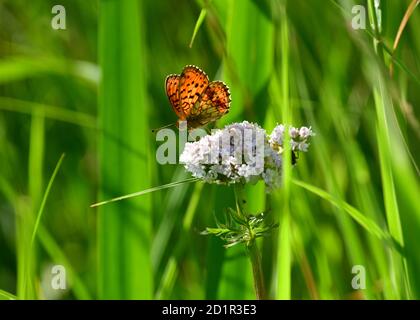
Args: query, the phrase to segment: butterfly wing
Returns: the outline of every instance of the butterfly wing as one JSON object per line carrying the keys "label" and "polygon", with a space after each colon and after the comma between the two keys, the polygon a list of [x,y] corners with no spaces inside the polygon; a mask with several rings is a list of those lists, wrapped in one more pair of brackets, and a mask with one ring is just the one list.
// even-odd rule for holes
{"label": "butterfly wing", "polygon": [[179,90],[180,104],[182,111],[186,116],[188,118],[191,112],[203,93],[207,88],[209,84],[209,79],[205,72],[195,66],[189,65],[184,68],[180,76],[179,83]]}
{"label": "butterfly wing", "polygon": [[179,84],[180,76],[178,75],[172,74],[167,77],[165,82],[166,84],[166,93],[173,109],[177,116],[182,119],[186,117],[185,116],[181,107],[180,101],[179,90]]}
{"label": "butterfly wing", "polygon": [[229,89],[226,84],[220,81],[215,81],[210,83],[204,92],[201,96],[199,103],[192,109],[187,119],[192,127],[197,127],[205,125],[218,119],[229,112],[230,102],[231,102]]}

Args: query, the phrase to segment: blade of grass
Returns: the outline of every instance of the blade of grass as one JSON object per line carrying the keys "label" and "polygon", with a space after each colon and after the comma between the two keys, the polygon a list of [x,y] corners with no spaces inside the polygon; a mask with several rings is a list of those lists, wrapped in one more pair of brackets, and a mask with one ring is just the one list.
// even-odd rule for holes
{"label": "blade of grass", "polygon": [[18,298],[18,297],[10,293],[0,289],[0,300],[17,300]]}
{"label": "blade of grass", "polygon": [[163,185],[136,192],[121,196],[108,200],[103,201],[98,203],[93,204],[89,207],[96,207],[115,202],[119,201],[136,197],[165,189],[172,188],[181,185],[193,182],[199,181],[199,179],[195,178],[192,178],[181,181],[174,182],[167,184]]}
{"label": "blade of grass", "polygon": [[[393,56],[394,56],[403,32],[414,10],[420,2],[420,0],[412,0],[406,11],[406,12],[401,22],[396,36],[394,40],[394,43],[392,48],[393,52]],[[390,66],[389,66],[391,77],[393,74],[393,60],[391,59]]]}
{"label": "blade of grass", "polygon": [[195,38],[202,24],[203,23],[207,13],[207,11],[204,7],[201,11],[199,16],[196,22],[191,40],[189,46],[191,48],[192,48]]}
{"label": "blade of grass", "polygon": [[[99,58],[102,74],[99,97],[100,126],[103,130],[100,139],[99,157],[100,161],[100,198],[112,198],[117,193],[125,194],[133,190],[144,189],[152,184],[152,161],[154,157],[150,149],[149,106],[146,62],[146,25],[144,18],[143,2],[135,0],[100,0],[99,5],[100,18],[99,31]],[[100,207],[98,219],[98,236],[99,256],[98,275],[99,299],[151,299],[153,292],[153,275],[151,261],[152,202],[149,194],[139,198]]]}
{"label": "blade of grass", "polygon": [[[27,212],[19,216],[16,223],[17,229],[17,237],[20,244],[18,247],[18,279],[17,284],[18,288],[17,292],[17,296],[22,299],[34,299],[36,295],[35,283],[36,279],[36,253],[31,251],[31,237],[36,217],[36,208],[39,204],[41,196],[43,180],[42,173],[42,168],[44,156],[44,143],[45,119],[42,110],[35,110],[31,119],[28,167],[28,185],[30,201],[27,207],[22,200],[22,205],[26,208]],[[18,212],[25,212],[18,210]]]}
{"label": "blade of grass", "polygon": [[[290,137],[287,129],[284,144],[286,147],[283,155],[284,159],[283,164],[283,173],[282,206],[276,209],[281,211],[278,213],[279,223],[278,248],[277,251],[277,284],[276,299],[287,300],[291,299],[291,273],[292,261],[291,238],[290,194],[291,190],[291,160]],[[287,125],[292,124],[292,116],[291,107],[289,99],[290,94],[289,75],[289,37],[288,18],[286,12],[286,1],[283,2],[280,8],[281,32],[280,38],[281,50],[281,113],[283,122]]]}
{"label": "blade of grass", "polygon": [[55,178],[61,166],[63,160],[65,156],[64,152],[59,159],[48,183],[47,187],[43,196],[41,204],[39,210],[37,214],[35,223],[31,239],[31,246],[30,244],[31,249],[32,249],[41,219],[45,206],[47,200],[53,183],[54,183]]}
{"label": "blade of grass", "polygon": [[42,57],[13,56],[6,59],[0,60],[0,83],[8,83],[47,74],[57,74],[65,76],[72,75],[87,81],[90,84],[96,87],[99,81],[100,75],[97,65],[86,61],[73,61],[57,59],[58,58]]}
{"label": "blade of grass", "polygon": [[[389,113],[393,110],[390,99],[385,92],[385,87],[383,77],[378,73],[374,90],[374,99],[377,118],[377,128],[376,126],[380,164],[382,184],[384,195],[384,201],[387,221],[391,236],[395,239],[400,246],[404,248],[404,240],[399,210],[395,188],[392,166],[391,146],[389,122]],[[400,256],[398,252],[393,251],[392,256],[393,278],[395,290],[401,298],[411,296],[411,292],[409,282],[409,276],[407,270],[406,260]],[[369,17],[374,26],[374,32],[377,39],[380,39],[380,27],[373,0],[368,0]],[[382,49],[382,45],[375,43],[375,49],[381,61],[384,62]]]}
{"label": "blade of grass", "polygon": [[36,287],[36,279],[37,257],[36,253],[32,251],[30,234],[32,235],[31,230],[34,226],[36,216],[37,208],[40,204],[43,185],[43,168],[45,144],[45,118],[42,110],[35,110],[32,116],[31,121],[30,137],[28,179],[30,202],[30,212],[24,221],[26,230],[29,234],[25,236],[25,250],[27,255],[26,268],[27,272],[26,287],[26,294],[25,298],[32,299],[37,296]]}
{"label": "blade of grass", "polygon": [[62,108],[47,105],[30,101],[26,101],[7,97],[0,97],[0,110],[3,110],[27,114],[31,114],[37,110],[39,110],[43,113],[45,118],[52,119],[77,125],[90,128],[96,128],[97,126],[95,117],[85,113],[69,110]]}
{"label": "blade of grass", "polygon": [[42,110],[36,109],[32,115],[30,137],[29,164],[28,172],[29,172],[28,182],[29,186],[29,194],[31,198],[31,204],[34,209],[39,205],[41,197],[43,181],[42,172],[43,172],[42,167],[44,156],[44,135],[45,119]]}
{"label": "blade of grass", "polygon": [[386,240],[389,239],[389,235],[378,226],[375,222],[368,218],[354,207],[342,200],[336,198],[327,192],[321,189],[304,182],[294,179],[293,178],[292,182],[297,185],[317,195],[326,200],[335,206],[342,208],[346,212],[358,223],[366,230],[373,235],[377,237],[382,240]]}

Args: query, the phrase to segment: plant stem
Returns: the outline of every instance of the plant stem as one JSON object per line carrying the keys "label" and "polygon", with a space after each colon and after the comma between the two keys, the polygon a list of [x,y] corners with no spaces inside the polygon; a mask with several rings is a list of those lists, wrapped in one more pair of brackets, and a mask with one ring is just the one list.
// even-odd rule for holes
{"label": "plant stem", "polygon": [[369,19],[371,23],[373,26],[373,32],[375,36],[374,44],[375,50],[377,54],[380,58],[383,62],[384,61],[384,57],[382,44],[381,39],[381,30],[380,32],[381,26],[379,20],[378,14],[379,12],[376,8],[374,2],[374,0],[368,0],[368,7]]}
{"label": "plant stem", "polygon": [[[247,251],[251,261],[253,272],[253,276],[256,299],[261,300],[265,299],[265,295],[264,280],[262,269],[261,259],[258,247],[256,242],[254,232],[247,222],[250,239],[246,245]],[[244,190],[244,186],[241,184],[235,184],[234,187],[235,198],[237,213],[240,218],[248,222],[248,215],[245,209],[247,201]]]}
{"label": "plant stem", "polygon": [[256,297],[258,300],[262,300],[266,299],[265,296],[265,292],[263,276],[262,268],[261,259],[259,251],[257,244],[255,240],[254,240],[248,245],[247,246],[247,250],[250,257],[253,270],[254,286]]}

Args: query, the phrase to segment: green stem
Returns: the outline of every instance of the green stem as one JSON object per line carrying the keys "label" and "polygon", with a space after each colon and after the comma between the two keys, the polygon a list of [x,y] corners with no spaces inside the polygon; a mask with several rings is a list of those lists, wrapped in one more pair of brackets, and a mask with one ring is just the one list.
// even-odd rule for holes
{"label": "green stem", "polygon": [[368,0],[368,9],[369,19],[371,23],[373,26],[373,32],[375,37],[374,44],[375,50],[377,54],[384,63],[384,57],[383,48],[380,29],[381,29],[381,26],[379,22],[378,12],[375,6],[374,1],[375,0]]}
{"label": "green stem", "polygon": [[261,258],[258,247],[255,241],[252,241],[251,243],[247,245],[248,253],[250,257],[253,270],[254,286],[256,297],[258,300],[262,300],[266,299],[265,296],[265,292],[262,267],[261,260]]}
{"label": "green stem", "polygon": [[245,209],[247,202],[246,197],[244,191],[244,186],[241,184],[235,184],[234,187],[236,207],[238,216],[243,220],[247,221],[247,225],[250,238],[246,245],[248,255],[249,255],[252,266],[253,272],[254,287],[256,296],[256,299],[261,300],[266,299],[265,293],[263,272],[262,269],[261,258],[257,244],[255,240],[255,236],[253,231],[248,222],[248,215]]}

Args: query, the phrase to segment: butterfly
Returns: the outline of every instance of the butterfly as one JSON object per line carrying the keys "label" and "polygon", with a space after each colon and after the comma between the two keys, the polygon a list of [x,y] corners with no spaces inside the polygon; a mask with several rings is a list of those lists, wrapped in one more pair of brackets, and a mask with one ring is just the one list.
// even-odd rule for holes
{"label": "butterfly", "polygon": [[166,92],[171,105],[178,118],[177,127],[181,121],[187,121],[187,125],[188,129],[194,129],[215,121],[229,112],[230,102],[231,102],[229,89],[225,83],[221,81],[214,81],[210,82],[206,73],[196,66],[190,65],[186,65],[180,75],[172,74],[167,77],[165,82],[166,86]]}

